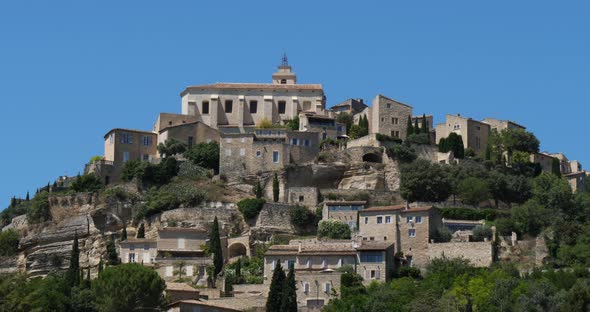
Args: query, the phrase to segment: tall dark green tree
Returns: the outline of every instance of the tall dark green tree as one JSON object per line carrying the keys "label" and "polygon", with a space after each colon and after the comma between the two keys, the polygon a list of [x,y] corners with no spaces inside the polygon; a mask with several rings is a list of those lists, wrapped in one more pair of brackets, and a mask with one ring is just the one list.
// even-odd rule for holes
{"label": "tall dark green tree", "polygon": [[220,273],[223,267],[223,263],[224,263],[221,245],[220,236],[220,232],[218,220],[217,216],[215,216],[210,234],[209,241],[209,252],[213,255],[214,273],[215,276]]}
{"label": "tall dark green tree", "polygon": [[119,261],[114,240],[114,235],[110,235],[112,236],[107,241],[106,245],[107,259],[109,265],[115,265],[119,263]]}
{"label": "tall dark green tree", "polygon": [[273,182],[272,186],[273,190],[273,200],[274,202],[278,202],[279,200],[279,194],[280,190],[279,186],[279,182],[278,178],[277,173],[275,173],[273,178]]}
{"label": "tall dark green tree", "polygon": [[561,168],[559,159],[555,158],[552,158],[552,164],[551,171],[554,175],[559,176],[561,176]]}
{"label": "tall dark green tree", "polygon": [[429,128],[427,124],[427,121],[425,113],[424,115],[423,113],[421,126],[421,132],[424,133],[429,133]]}
{"label": "tall dark green tree", "polygon": [[452,151],[455,158],[462,159],[464,158],[464,155],[465,151],[463,141],[461,135],[455,134],[457,133],[451,132],[445,141],[446,146],[448,151]]}
{"label": "tall dark green tree", "polygon": [[408,115],[407,126],[407,136],[414,134],[414,128],[412,124],[412,122],[411,115]]}
{"label": "tall dark green tree", "polygon": [[122,231],[121,240],[122,241],[123,241],[127,240],[127,236],[126,225],[125,223]]}
{"label": "tall dark green tree", "polygon": [[296,285],[294,268],[291,267],[285,281],[285,284],[283,290],[283,294],[281,306],[280,311],[283,312],[297,312],[297,304]]}
{"label": "tall dark green tree", "polygon": [[273,274],[270,287],[266,305],[266,311],[271,312],[282,312],[281,308],[282,304],[284,289],[286,277],[283,269],[279,261],[277,261]]}
{"label": "tall dark green tree", "polygon": [[98,274],[102,273],[102,272],[104,268],[104,264],[101,256],[99,263],[98,264],[98,269],[97,267]]}
{"label": "tall dark green tree", "polygon": [[67,273],[67,282],[70,288],[80,286],[80,273],[79,258],[79,254],[78,237],[77,232],[75,232],[73,241],[71,254],[69,267]]}
{"label": "tall dark green tree", "polygon": [[260,180],[258,180],[254,190],[256,198],[259,199],[263,197],[263,189],[260,183]]}
{"label": "tall dark green tree", "polygon": [[29,201],[30,199],[29,191],[27,191],[25,199],[25,201]]}
{"label": "tall dark green tree", "polygon": [[418,118],[416,118],[414,122],[414,133],[416,134],[420,134],[421,132],[421,128],[420,130]]}
{"label": "tall dark green tree", "polygon": [[144,223],[141,223],[138,229],[136,237],[139,238],[145,238],[145,230]]}
{"label": "tall dark green tree", "polygon": [[11,198],[10,207],[11,208],[17,207],[16,206],[17,202],[15,197],[14,196]]}

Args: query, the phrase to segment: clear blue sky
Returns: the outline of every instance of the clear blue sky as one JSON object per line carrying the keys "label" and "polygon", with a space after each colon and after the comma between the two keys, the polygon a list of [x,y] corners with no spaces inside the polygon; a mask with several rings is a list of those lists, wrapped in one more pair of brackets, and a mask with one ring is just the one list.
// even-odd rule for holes
{"label": "clear blue sky", "polygon": [[0,160],[0,207],[7,206],[12,195],[23,196],[61,175],[76,175],[92,155],[102,154],[104,133],[115,127],[150,129],[159,112],[180,112],[180,93],[186,85],[216,82],[268,82],[285,50],[301,83],[323,83],[329,106],[351,97],[369,100],[379,93],[413,105],[415,114],[434,114],[436,122],[441,122],[446,113],[458,113],[475,118],[494,117],[513,120],[525,125],[540,138],[543,150],[562,152],[590,167],[590,147],[588,143],[588,94],[590,82],[590,5],[588,1],[438,1],[338,1],[238,1],[232,2],[206,1],[1,1],[0,6],[0,114],[4,129]]}

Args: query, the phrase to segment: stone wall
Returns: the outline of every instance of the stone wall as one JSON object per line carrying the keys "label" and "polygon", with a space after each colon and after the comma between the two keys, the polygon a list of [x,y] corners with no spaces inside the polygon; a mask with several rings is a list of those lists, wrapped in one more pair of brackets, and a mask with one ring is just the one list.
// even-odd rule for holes
{"label": "stone wall", "polygon": [[307,207],[311,209],[318,206],[319,200],[319,193],[317,187],[292,187],[288,189],[288,200],[289,204],[302,205]]}
{"label": "stone wall", "polygon": [[371,206],[384,205],[392,205],[401,204],[404,202],[397,191],[393,192],[393,191],[366,190],[344,189],[329,189],[321,189],[320,192],[324,200],[329,200],[326,196],[336,196],[338,200],[368,200],[367,207]]}
{"label": "stone wall", "polygon": [[429,258],[432,259],[444,257],[451,258],[463,258],[469,260],[471,264],[477,267],[487,267],[491,265],[493,261],[493,242],[451,242],[449,243],[430,243],[428,246]]}
{"label": "stone wall", "polygon": [[256,221],[256,227],[263,227],[281,232],[292,233],[296,232],[290,221],[290,212],[293,208],[293,205],[274,203],[266,203],[263,208],[260,212]]}

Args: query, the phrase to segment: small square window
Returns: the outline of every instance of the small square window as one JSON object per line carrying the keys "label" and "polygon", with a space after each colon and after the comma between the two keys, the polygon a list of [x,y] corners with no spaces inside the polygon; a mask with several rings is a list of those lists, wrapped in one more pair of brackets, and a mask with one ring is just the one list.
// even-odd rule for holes
{"label": "small square window", "polygon": [[302,196],[299,196],[299,200],[298,198],[299,202],[303,202],[304,200],[304,196],[300,195]]}
{"label": "small square window", "polygon": [[387,103],[387,108],[390,109],[391,107],[391,103]]}
{"label": "small square window", "polygon": [[383,222],[383,217],[379,216],[376,218],[376,223],[378,224],[382,224]]}
{"label": "small square window", "polygon": [[414,229],[409,229],[408,232],[408,236],[411,237],[416,237],[416,230]]}
{"label": "small square window", "polygon": [[233,101],[231,100],[226,100],[225,103],[225,113],[232,113],[233,107]]}
{"label": "small square window", "polygon": [[375,270],[371,270],[370,273],[370,278],[372,279],[376,278],[376,272]]}
{"label": "small square window", "polygon": [[277,151],[273,151],[273,163],[279,163],[280,158],[279,156],[279,152]]}
{"label": "small square window", "polygon": [[385,219],[385,223],[387,223],[387,224],[391,223],[391,216],[386,216]]}
{"label": "small square window", "polygon": [[241,156],[245,156],[245,148],[240,148],[240,153],[239,151],[240,155]]}
{"label": "small square window", "polygon": [[422,217],[420,216],[416,216],[416,217],[415,219],[417,224],[421,224],[422,222]]}
{"label": "small square window", "polygon": [[262,152],[259,150],[257,150],[256,153],[256,157],[262,157]]}
{"label": "small square window", "polygon": [[407,224],[408,223],[414,222],[413,221],[413,217],[411,216],[410,216],[406,217]]}
{"label": "small square window", "polygon": [[365,220],[364,223],[367,224],[368,224],[368,219],[370,218],[366,217],[365,216]]}
{"label": "small square window", "polygon": [[384,241],[387,241],[387,236],[384,236]]}

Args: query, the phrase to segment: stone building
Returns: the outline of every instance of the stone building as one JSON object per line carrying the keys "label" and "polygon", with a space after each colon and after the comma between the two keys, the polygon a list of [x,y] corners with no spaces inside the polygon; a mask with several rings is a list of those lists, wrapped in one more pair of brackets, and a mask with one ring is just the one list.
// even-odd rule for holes
{"label": "stone building", "polygon": [[412,116],[412,107],[406,104],[394,100],[379,94],[373,99],[371,111],[371,116],[369,124],[369,133],[378,133],[398,138],[405,139],[407,135],[407,119]]}
{"label": "stone building", "polygon": [[312,209],[318,205],[319,197],[319,190],[315,187],[291,187],[287,189],[288,195],[288,203],[298,205],[305,206]]}
{"label": "stone building", "polygon": [[530,162],[534,163],[539,164],[542,170],[543,171],[548,172],[552,172],[552,165],[554,157],[544,152],[540,152],[542,153],[532,153],[529,158]]}
{"label": "stone building", "polygon": [[219,132],[201,122],[198,121],[166,127],[158,132],[158,143],[165,143],[168,139],[173,139],[185,144],[190,148],[196,144],[213,142],[211,141],[219,142]]}
{"label": "stone building", "polygon": [[283,129],[257,129],[250,133],[228,134],[222,134],[220,142],[220,174],[225,175],[228,179],[233,180],[250,175],[256,175],[262,172],[269,172],[282,170],[288,165],[292,163],[300,164],[314,161],[319,152],[319,145],[317,133],[311,132],[290,131]]}
{"label": "stone building", "polygon": [[302,112],[309,112],[324,115],[326,99],[321,84],[298,84],[295,74],[284,56],[282,63],[272,77],[272,83],[219,83],[187,87],[181,94],[182,114],[194,116],[200,121],[215,129],[221,128],[222,132],[232,127],[239,132],[244,132],[244,128],[253,127],[264,120],[268,120],[273,124],[281,124],[296,117]]}
{"label": "stone building", "polygon": [[482,122],[490,125],[491,129],[495,129],[499,132],[505,129],[519,129],[526,130],[526,127],[523,126],[515,122],[508,120],[501,120],[493,118],[483,118]]}
{"label": "stone building", "polygon": [[346,125],[339,123],[337,123],[335,118],[333,117],[323,115],[308,113],[300,113],[299,116],[299,131],[304,132],[312,132],[317,133],[319,141],[324,140],[328,138],[335,139],[342,135],[346,135]]}
{"label": "stone building", "polygon": [[352,116],[361,112],[367,108],[369,108],[368,107],[361,98],[355,99],[346,99],[345,101],[332,106],[329,110],[335,113],[336,114],[343,113],[347,113],[351,115]]}
{"label": "stone building", "polygon": [[[417,116],[413,116],[411,120],[412,121],[412,125],[415,125],[417,121],[419,129],[422,129],[423,122],[422,120],[424,116],[423,115],[419,115]],[[433,115],[426,115],[426,127],[431,130],[434,129]],[[407,124],[407,119],[406,122]]]}
{"label": "stone building", "polygon": [[157,251],[156,240],[147,239],[143,238],[144,239],[129,239],[120,242],[120,252],[119,252],[121,259],[121,263],[140,263],[144,265],[153,264],[155,261],[157,255]]}
{"label": "stone building", "polygon": [[486,148],[491,129],[489,124],[469,118],[463,117],[458,114],[454,115],[447,114],[445,123],[436,124],[436,139],[438,144],[442,138],[447,138],[452,132],[456,133],[462,137],[463,143],[465,149],[470,148],[474,150],[476,154],[484,153]]}
{"label": "stone building", "polygon": [[583,192],[587,189],[587,185],[586,181],[587,179],[587,175],[586,171],[581,171],[577,172],[569,173],[562,176],[568,181],[573,192]]}
{"label": "stone building", "polygon": [[367,203],[366,201],[325,201],[323,207],[322,216],[322,220],[335,220],[343,222],[348,224],[351,229],[357,228],[358,224],[357,223],[359,212],[364,208]]}
{"label": "stone building", "polygon": [[264,267],[264,283],[269,285],[276,265],[280,263],[284,270],[294,267],[297,286],[297,295],[298,305],[311,308],[322,306],[334,298],[340,291],[340,274],[337,269],[345,266],[349,266],[364,278],[364,284],[368,285],[372,281],[387,281],[392,275],[394,267],[393,256],[393,244],[388,244],[372,242],[364,242],[360,244],[353,241],[292,240],[288,245],[272,245],[265,254]]}
{"label": "stone building", "polygon": [[428,253],[428,244],[438,228],[441,226],[441,219],[436,209],[430,206],[424,207],[412,207],[408,209],[405,205],[399,205],[395,206],[384,206],[372,207],[364,209],[359,212],[359,236],[364,241],[383,241],[395,243],[395,252],[402,252],[408,265],[420,268],[425,268],[429,260]]}

